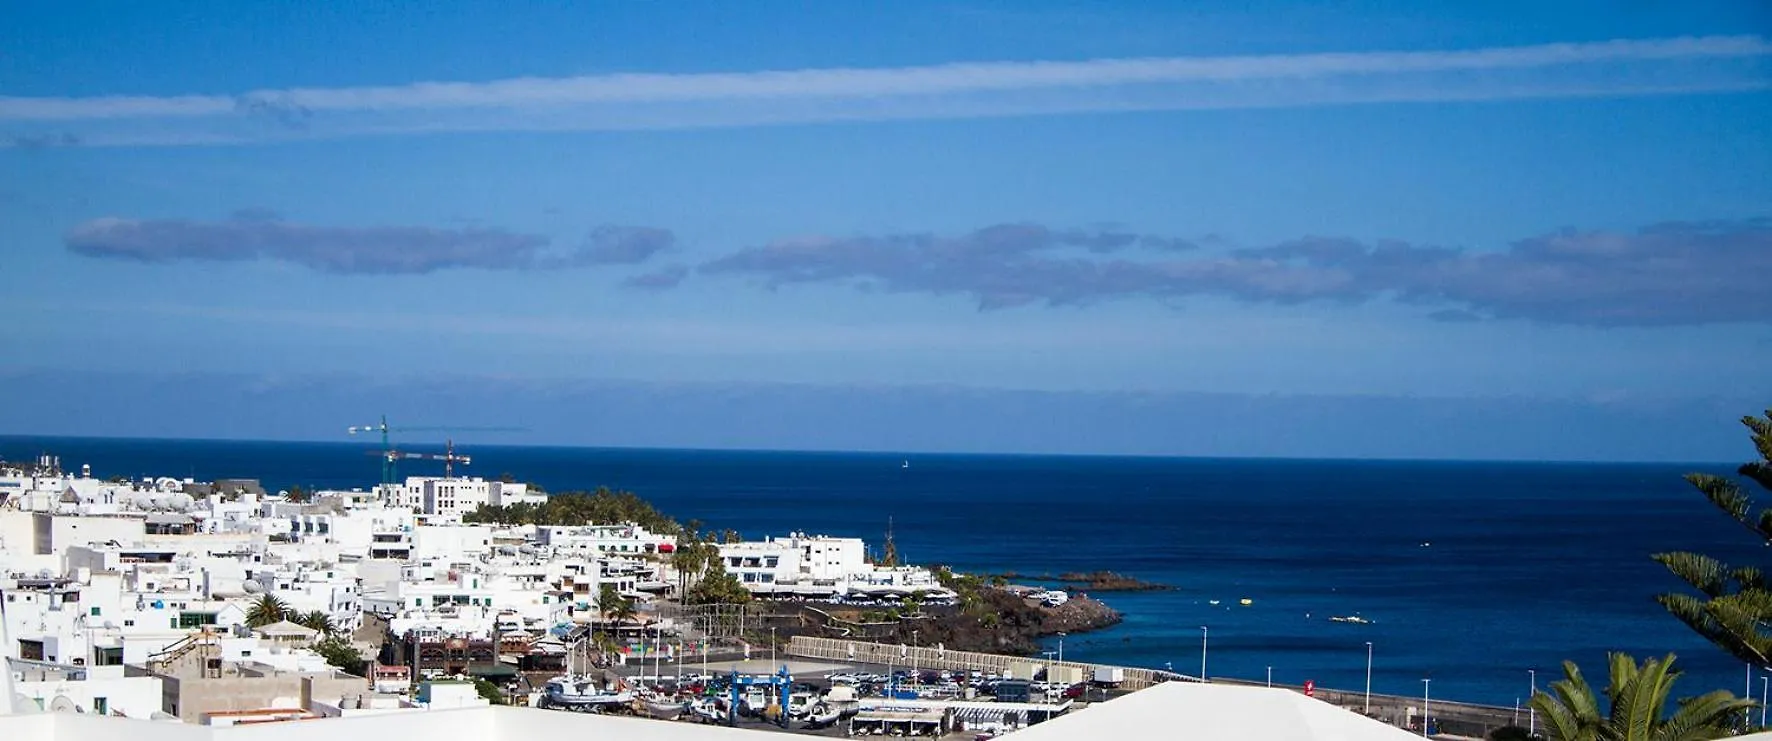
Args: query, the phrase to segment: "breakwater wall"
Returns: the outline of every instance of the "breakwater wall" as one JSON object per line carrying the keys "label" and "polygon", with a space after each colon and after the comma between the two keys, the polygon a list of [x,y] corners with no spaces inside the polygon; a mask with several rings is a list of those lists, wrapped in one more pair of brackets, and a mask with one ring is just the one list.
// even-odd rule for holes
{"label": "breakwater wall", "polygon": [[893,664],[935,669],[962,669],[996,673],[1021,678],[1030,678],[1041,669],[1045,669],[1050,680],[1068,683],[1088,681],[1097,667],[1124,669],[1124,680],[1120,687],[1127,689],[1142,689],[1156,682],[1156,672],[1148,669],[1116,667],[1109,665],[1063,661],[1049,661],[1043,658],[949,650],[928,646],[910,646],[839,639],[794,636],[785,650],[788,655],[841,662],[864,662],[876,664]]}
{"label": "breakwater wall", "polygon": [[[1530,712],[1526,709],[1433,699],[1430,692],[1426,705],[1428,716],[1433,720],[1437,734],[1484,738],[1491,730],[1510,725],[1528,726]],[[1314,687],[1311,694],[1314,698],[1357,713],[1362,713],[1396,726],[1419,730],[1424,697],[1371,694],[1369,708],[1364,690],[1342,690]],[[1213,678],[1211,683],[1250,686],[1265,686],[1266,682],[1220,678]],[[1304,693],[1303,686],[1274,683],[1273,687]]]}
{"label": "breakwater wall", "polygon": [[[938,669],[965,669],[1028,678],[1043,668],[1054,681],[1070,683],[1091,680],[1097,667],[1115,668],[1123,670],[1122,689],[1139,690],[1158,682],[1158,672],[1147,669],[1078,662],[1047,661],[1043,658],[948,650],[925,646],[908,646],[853,640],[794,636],[784,650],[790,656],[839,662],[860,662]],[[1501,726],[1528,724],[1527,709],[1439,700],[1430,697],[1425,705],[1436,734],[1481,738]],[[1364,690],[1353,691],[1314,687],[1310,694],[1314,698],[1400,727],[1419,730],[1422,717],[1423,697],[1371,694],[1369,704]],[[1266,682],[1212,677],[1212,683],[1263,687]],[[1303,693],[1303,686],[1276,684],[1271,686]]]}

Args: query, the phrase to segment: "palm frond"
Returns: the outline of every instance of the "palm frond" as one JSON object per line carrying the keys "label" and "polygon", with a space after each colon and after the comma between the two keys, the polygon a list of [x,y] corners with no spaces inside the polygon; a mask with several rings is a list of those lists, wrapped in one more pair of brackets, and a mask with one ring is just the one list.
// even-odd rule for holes
{"label": "palm frond", "polygon": [[1747,496],[1734,481],[1715,475],[1699,473],[1692,473],[1685,476],[1686,481],[1699,490],[1710,502],[1732,518],[1745,525],[1753,526],[1748,522],[1748,512],[1751,504]]}
{"label": "palm frond", "polygon": [[1676,576],[1707,596],[1716,597],[1726,593],[1728,567],[1716,558],[1701,554],[1686,552],[1665,552],[1651,555],[1651,559],[1661,564]]}
{"label": "palm frond", "polygon": [[1742,590],[1756,589],[1765,590],[1767,586],[1765,582],[1763,573],[1758,567],[1749,566],[1735,568],[1729,575],[1736,583],[1738,588]]}
{"label": "palm frond", "polygon": [[1667,719],[1654,737],[1655,741],[1705,741],[1725,736],[1728,728],[1744,711],[1759,706],[1754,700],[1735,697],[1727,690],[1718,690],[1697,697],[1680,700],[1678,709]]}

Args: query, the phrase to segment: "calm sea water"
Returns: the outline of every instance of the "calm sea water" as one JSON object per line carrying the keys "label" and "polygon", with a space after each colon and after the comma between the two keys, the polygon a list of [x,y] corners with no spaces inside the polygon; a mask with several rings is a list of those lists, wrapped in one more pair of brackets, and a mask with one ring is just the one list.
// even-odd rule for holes
{"label": "calm sea water", "polygon": [[[1690,633],[1652,601],[1655,594],[1679,585],[1646,555],[1659,550],[1694,549],[1745,562],[1763,552],[1681,481],[1691,469],[1727,473],[1730,466],[957,456],[894,455],[596,449],[474,446],[473,473],[494,476],[505,471],[554,491],[607,486],[637,491],[669,514],[756,537],[794,530],[866,538],[876,549],[890,521],[906,558],[968,570],[1034,573],[1106,569],[1177,586],[1176,591],[1098,595],[1127,615],[1120,627],[1065,639],[1065,658],[1198,671],[1204,625],[1210,674],[1280,681],[1359,690],[1364,684],[1368,641],[1373,644],[1373,689],[1394,694],[1418,694],[1429,676],[1434,697],[1510,705],[1528,690],[1528,669],[1537,669],[1541,685],[1558,676],[1560,660],[1574,659],[1599,676],[1605,651],[1677,652],[1687,672],[1677,694],[1744,686],[1744,668]],[[362,445],[340,444],[0,437],[0,458],[21,459],[52,450],[70,467],[89,462],[98,476],[257,477],[271,487],[369,487],[379,479],[379,463]],[[1333,623],[1328,616],[1357,613],[1373,620],[1371,626]],[[413,463],[401,473],[436,474],[434,468]]]}

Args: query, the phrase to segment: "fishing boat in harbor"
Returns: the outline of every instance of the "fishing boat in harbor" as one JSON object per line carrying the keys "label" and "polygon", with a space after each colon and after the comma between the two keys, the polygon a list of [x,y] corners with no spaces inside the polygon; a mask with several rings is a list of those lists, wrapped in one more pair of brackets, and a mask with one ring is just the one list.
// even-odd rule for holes
{"label": "fishing boat in harbor", "polygon": [[547,681],[537,705],[545,709],[558,709],[585,712],[596,712],[614,706],[626,705],[635,699],[633,693],[625,691],[606,692],[602,690],[588,677],[563,676]]}

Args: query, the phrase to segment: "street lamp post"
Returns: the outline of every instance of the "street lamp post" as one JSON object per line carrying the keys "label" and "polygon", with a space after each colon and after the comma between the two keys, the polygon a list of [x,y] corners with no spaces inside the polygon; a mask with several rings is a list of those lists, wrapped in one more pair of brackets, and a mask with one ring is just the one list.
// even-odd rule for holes
{"label": "street lamp post", "polygon": [[[1768,686],[1768,680],[1772,679],[1772,675],[1762,675],[1762,679],[1761,726],[1764,727],[1767,723],[1767,716]],[[1767,667],[1767,671],[1772,671],[1772,667]]]}
{"label": "street lamp post", "polygon": [[1266,667],[1266,686],[1272,688],[1272,665]]}
{"label": "street lamp post", "polygon": [[917,650],[920,646],[919,641],[919,630],[913,630],[913,648],[911,658],[912,683],[914,689],[920,688],[920,671],[918,667],[920,663]]}
{"label": "street lamp post", "polygon": [[1373,643],[1369,641],[1365,643],[1368,649],[1368,653],[1366,669],[1366,681],[1364,707],[1364,714],[1370,715],[1373,656]]}
{"label": "street lamp post", "polygon": [[770,673],[774,673],[776,666],[776,626],[771,626],[770,631],[771,641],[770,645],[771,649]]}
{"label": "street lamp post", "polygon": [[1535,735],[1536,731],[1536,712],[1535,705],[1531,704],[1530,698],[1535,697],[1536,693],[1536,674],[1535,669],[1529,669],[1530,691],[1528,696],[1529,724],[1529,735]]}
{"label": "street lamp post", "polygon": [[1201,626],[1202,636],[1200,682],[1207,682],[1207,661],[1208,639],[1208,626]]}
{"label": "street lamp post", "polygon": [[1429,713],[1429,688],[1430,678],[1423,678],[1424,690],[1424,698],[1422,724],[1422,736],[1425,738],[1429,737],[1430,714]]}

